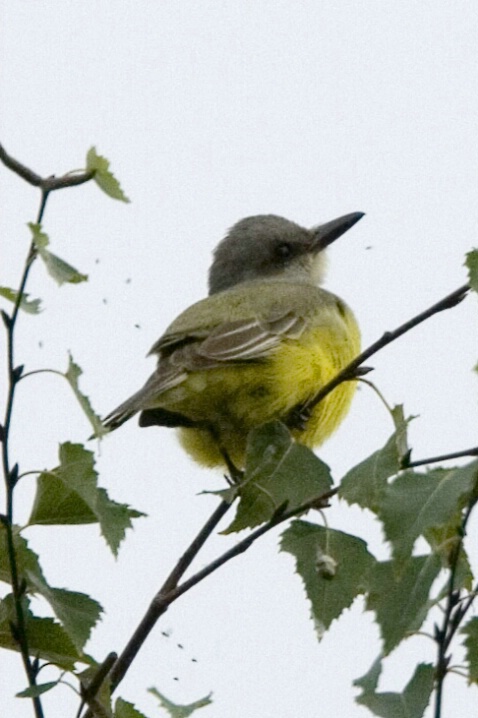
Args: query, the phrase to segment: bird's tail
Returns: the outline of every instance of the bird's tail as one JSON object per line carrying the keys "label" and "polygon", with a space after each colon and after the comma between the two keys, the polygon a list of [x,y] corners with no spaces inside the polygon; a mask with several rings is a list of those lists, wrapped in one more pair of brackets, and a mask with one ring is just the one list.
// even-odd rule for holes
{"label": "bird's tail", "polygon": [[103,419],[103,425],[110,431],[116,430],[118,428],[142,409],[145,396],[145,389],[143,388],[130,397],[111,412]]}

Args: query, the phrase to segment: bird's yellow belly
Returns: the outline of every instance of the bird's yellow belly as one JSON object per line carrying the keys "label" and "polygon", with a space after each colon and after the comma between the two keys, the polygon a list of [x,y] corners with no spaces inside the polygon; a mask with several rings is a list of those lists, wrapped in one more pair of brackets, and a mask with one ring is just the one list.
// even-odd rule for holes
{"label": "bird's yellow belly", "polygon": [[[360,334],[356,323],[351,313],[342,321],[307,331],[300,339],[286,340],[262,362],[238,364],[191,373],[187,380],[177,387],[166,392],[161,398],[161,405],[170,410],[181,413],[198,422],[207,422],[214,427],[215,439],[208,429],[186,428],[179,429],[181,443],[194,459],[206,466],[224,465],[218,442],[238,467],[243,467],[247,436],[251,429],[274,419],[284,420],[291,410],[309,399],[360,352]],[[338,427],[348,410],[355,390],[356,382],[350,381],[341,384],[314,409],[303,430],[295,429],[292,433],[297,441],[311,448],[319,445]]]}

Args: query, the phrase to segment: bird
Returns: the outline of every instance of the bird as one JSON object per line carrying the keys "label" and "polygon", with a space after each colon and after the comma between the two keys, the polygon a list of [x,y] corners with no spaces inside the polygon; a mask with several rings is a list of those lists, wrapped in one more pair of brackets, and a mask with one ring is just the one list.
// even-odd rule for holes
{"label": "bird", "polygon": [[344,381],[308,412],[306,407],[320,389],[360,353],[360,331],[353,312],[341,298],[322,287],[326,266],[326,248],[351,228],[365,215],[361,212],[354,212],[309,229],[274,214],[249,216],[235,223],[215,249],[208,277],[209,295],[187,308],[168,327],[148,353],[157,356],[157,367],[142,388],[121,404],[105,418],[104,424],[111,432],[139,412],[139,426],[174,427],[178,432],[181,445],[192,458],[203,466],[243,470],[248,436],[253,429],[271,421],[279,420],[287,425],[295,441],[311,449],[320,446],[340,424],[349,409],[356,386],[356,381]]}

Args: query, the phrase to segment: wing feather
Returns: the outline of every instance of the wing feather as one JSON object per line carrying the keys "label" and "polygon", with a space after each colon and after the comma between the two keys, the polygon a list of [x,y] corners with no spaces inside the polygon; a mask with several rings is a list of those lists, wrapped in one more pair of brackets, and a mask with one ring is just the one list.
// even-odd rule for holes
{"label": "wing feather", "polygon": [[187,379],[189,372],[212,369],[238,363],[260,361],[269,355],[285,339],[296,339],[301,335],[306,325],[306,320],[291,311],[266,317],[226,322],[209,331],[202,330],[179,334],[167,334],[157,341],[150,353],[159,353],[158,365],[156,370],[141,389],[106,417],[105,425],[112,429],[116,428],[134,414],[141,410],[154,409],[154,402],[165,392],[181,384]]}

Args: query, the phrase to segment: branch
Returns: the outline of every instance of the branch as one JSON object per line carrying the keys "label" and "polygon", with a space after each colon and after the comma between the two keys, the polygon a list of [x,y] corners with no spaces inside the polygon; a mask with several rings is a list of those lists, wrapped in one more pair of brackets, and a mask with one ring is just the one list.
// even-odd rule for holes
{"label": "branch", "polygon": [[[15,366],[14,355],[14,334],[21,300],[23,296],[30,269],[36,255],[36,250],[32,241],[25,264],[14,308],[11,317],[2,312],[7,334],[7,367],[8,385],[4,423],[2,429],[2,458],[3,470],[6,492],[6,514],[3,521],[6,531],[7,549],[12,591],[15,608],[16,623],[12,630],[12,634],[19,647],[28,681],[31,687],[36,685],[37,668],[35,662],[31,661],[24,613],[22,601],[24,591],[18,569],[15,550],[13,524],[13,501],[14,491],[18,478],[18,465],[10,466],[9,445],[10,427],[12,418],[15,390],[22,373],[23,366]],[[33,696],[32,700],[36,718],[43,718],[43,711],[40,696]],[[48,193],[43,190],[38,216],[40,220],[45,208]]]}
{"label": "branch", "polygon": [[222,501],[209,518],[179,560],[152,601],[149,608],[122,653],[117,660],[111,672],[111,682],[113,691],[124,676],[136,655],[159,618],[167,609],[169,604],[163,605],[157,598],[168,595],[175,590],[180,580],[206,541],[229,509],[231,504],[226,501]]}
{"label": "branch", "polygon": [[305,409],[308,410],[312,409],[340,384],[345,381],[353,380],[357,378],[357,371],[362,364],[369,358],[383,348],[397,339],[404,334],[439,312],[452,308],[458,304],[464,299],[470,288],[468,284],[465,284],[438,302],[392,331],[385,332],[382,337],[366,349],[351,362],[329,382],[319,390],[311,401],[306,404]]}
{"label": "branch", "polygon": [[46,178],[41,177],[7,153],[4,147],[0,143],[0,161],[9,169],[21,177],[30,184],[41,188],[44,193],[82,184],[92,179],[95,173],[94,171],[80,172],[73,174],[67,174],[60,177],[51,176]]}
{"label": "branch", "polygon": [[[324,494],[288,511],[280,507],[273,517],[265,524],[195,574],[182,584],[178,586],[177,573],[177,566],[173,571],[155,596],[141,622],[114,666],[111,673],[111,686],[113,692],[120,683],[150,632],[158,620],[167,610],[172,603],[227,562],[243,553],[258,539],[277,525],[312,508],[327,505],[328,499],[337,493],[338,489],[334,488]],[[223,501],[181,559],[178,565],[187,557],[189,566],[193,557],[191,550],[210,523],[216,525],[229,506],[227,502]],[[202,546],[207,537],[199,544]],[[193,553],[196,555],[200,547]]]}
{"label": "branch", "polygon": [[471,595],[462,607],[460,603],[459,591],[455,589],[455,581],[459,558],[461,553],[467,524],[478,498],[473,496],[468,504],[459,529],[459,538],[453,551],[450,562],[450,576],[448,584],[447,600],[441,629],[435,626],[435,638],[438,648],[436,667],[436,679],[437,683],[435,705],[434,718],[441,718],[441,713],[443,697],[444,680],[448,672],[451,656],[447,653],[451,642],[464,616],[470,607],[477,593]]}
{"label": "branch", "polygon": [[[6,511],[3,521],[5,527],[9,568],[16,620],[12,628],[12,634],[19,648],[30,687],[35,686],[38,668],[37,661],[31,661],[23,603],[24,589],[16,558],[13,527],[13,498],[19,472],[17,463],[12,468],[9,453],[9,440],[15,393],[16,388],[21,376],[23,367],[15,366],[14,351],[14,337],[20,306],[25,290],[31,267],[37,255],[37,248],[32,240],[25,262],[13,310],[11,316],[4,312],[2,314],[7,334],[7,365],[8,385],[4,423],[1,428],[2,460],[6,492]],[[44,179],[9,155],[0,144],[0,162],[31,184],[41,189],[41,199],[37,217],[37,224],[41,224],[49,194],[53,190],[80,184],[91,179],[94,173],[90,172],[56,178],[52,177]],[[40,696],[32,696],[36,718],[43,718],[43,711]]]}
{"label": "branch", "polygon": [[401,466],[402,469],[406,469],[423,465],[431,464],[463,457],[478,457],[478,447],[474,447],[474,448],[428,458],[415,461],[409,461],[407,456],[403,458]]}

